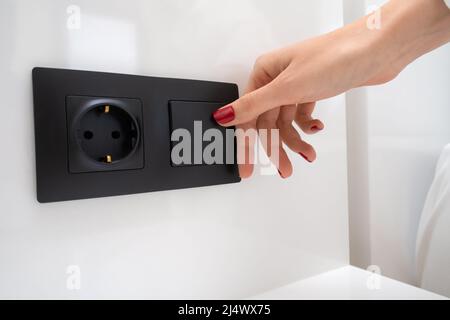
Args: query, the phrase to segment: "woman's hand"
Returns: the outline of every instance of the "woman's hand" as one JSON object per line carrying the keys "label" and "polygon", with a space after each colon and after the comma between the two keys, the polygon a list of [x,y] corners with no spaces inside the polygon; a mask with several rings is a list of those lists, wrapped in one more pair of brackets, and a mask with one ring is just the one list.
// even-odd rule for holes
{"label": "woman's hand", "polygon": [[[314,161],[316,157],[315,149],[303,140],[293,125],[294,121],[305,134],[314,134],[324,128],[323,122],[312,117],[316,101],[335,96],[359,86],[380,84],[391,80],[411,62],[421,55],[448,41],[450,37],[450,12],[442,0],[413,0],[406,2],[399,0],[392,0],[381,9],[380,29],[371,30],[367,25],[367,17],[333,32],[265,54],[258,58],[249,79],[245,95],[231,104],[216,111],[213,116],[219,124],[226,126],[234,126],[245,131],[268,129],[270,142],[270,133],[274,128],[279,130],[279,140],[273,145],[264,146],[270,159],[272,152],[279,155],[275,162],[281,177],[286,178],[292,174],[292,165],[284,149],[283,144],[310,162]],[[239,165],[240,174],[243,179],[251,176],[253,169],[253,146],[255,139],[240,139],[238,134],[238,158],[247,160]]]}

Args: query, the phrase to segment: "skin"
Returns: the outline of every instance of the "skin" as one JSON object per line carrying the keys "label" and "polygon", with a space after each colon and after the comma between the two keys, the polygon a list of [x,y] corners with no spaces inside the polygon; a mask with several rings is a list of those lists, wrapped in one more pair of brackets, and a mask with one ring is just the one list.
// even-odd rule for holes
{"label": "skin", "polygon": [[[313,147],[302,139],[298,130],[293,126],[295,122],[304,134],[314,134],[324,129],[324,124],[319,120],[313,118],[312,114],[317,101],[335,96],[357,87],[382,84],[391,81],[409,64],[419,57],[450,41],[450,11],[443,0],[391,0],[380,9],[381,24],[379,29],[369,28],[368,22],[373,16],[369,15],[330,33],[298,43],[264,54],[257,59],[249,79],[245,95],[224,108],[234,111],[234,120],[225,123],[217,122],[224,126],[235,126],[249,132],[258,129],[279,129],[280,138],[277,144],[265,146],[267,151],[278,147],[279,160],[274,162],[282,178],[290,177],[293,171],[292,165],[285,151],[286,146],[312,163],[316,158],[316,153]],[[238,156],[247,159],[246,163],[239,164],[240,177],[245,178],[252,176],[253,168],[252,162],[255,139],[242,139],[238,138]],[[270,159],[272,152],[266,151]]]}

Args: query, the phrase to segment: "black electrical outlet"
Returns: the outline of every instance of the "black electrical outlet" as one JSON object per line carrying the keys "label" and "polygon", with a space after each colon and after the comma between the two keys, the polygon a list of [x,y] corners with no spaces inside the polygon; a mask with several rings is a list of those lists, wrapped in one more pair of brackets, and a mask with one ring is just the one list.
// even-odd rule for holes
{"label": "black electrical outlet", "polygon": [[[236,84],[205,81],[149,77],[109,73],[43,68],[33,68],[33,77],[36,157],[37,197],[39,202],[48,202],[108,196],[240,182],[236,161],[234,137],[212,119],[212,111],[238,98],[238,90]],[[174,165],[171,155],[174,144],[171,138],[174,130],[181,128],[193,134],[194,121],[200,121],[202,128],[201,136],[205,130],[213,129],[224,134],[223,161],[193,163]],[[206,146],[205,141],[200,140],[202,151]]]}
{"label": "black electrical outlet", "polygon": [[112,98],[81,96],[66,96],[66,103],[68,150],[68,158],[69,172],[74,173],[134,169],[142,169],[144,164],[143,139],[141,132],[142,122],[142,107],[139,99]]}

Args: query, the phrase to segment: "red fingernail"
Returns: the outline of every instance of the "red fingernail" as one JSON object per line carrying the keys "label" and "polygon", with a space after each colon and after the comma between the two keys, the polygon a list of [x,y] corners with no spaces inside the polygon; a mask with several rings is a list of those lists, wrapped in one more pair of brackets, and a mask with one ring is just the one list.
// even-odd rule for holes
{"label": "red fingernail", "polygon": [[303,153],[299,152],[300,155],[307,161],[311,163],[312,161],[309,160]]}
{"label": "red fingernail", "polygon": [[311,128],[312,131],[317,131],[322,130],[322,129],[315,125],[312,127]]}
{"label": "red fingernail", "polygon": [[225,124],[230,122],[234,120],[235,118],[235,113],[233,108],[230,104],[229,106],[224,107],[217,110],[213,113],[213,116],[216,121],[217,122],[221,124]]}

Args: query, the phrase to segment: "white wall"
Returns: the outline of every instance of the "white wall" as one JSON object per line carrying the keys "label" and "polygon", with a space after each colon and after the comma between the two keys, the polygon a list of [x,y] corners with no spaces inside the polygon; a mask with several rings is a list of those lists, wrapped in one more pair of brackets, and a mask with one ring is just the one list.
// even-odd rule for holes
{"label": "white wall", "polygon": [[[446,45],[414,62],[398,78],[386,85],[355,90],[348,95],[349,140],[350,206],[351,262],[364,268],[371,264],[378,265],[384,275],[416,285],[414,257],[416,235],[420,216],[428,189],[433,178],[435,165],[443,146],[450,142],[450,93],[449,89],[450,77],[450,45]],[[384,1],[366,1],[365,5],[379,4]],[[358,168],[352,165],[358,162]]]}
{"label": "white wall", "polygon": [[[327,31],[343,23],[341,1],[322,1],[293,0],[274,5],[273,1],[205,1],[99,1],[3,0],[0,4],[1,41],[0,60],[2,97],[0,177],[0,298],[92,298],[96,297],[163,298],[240,298],[316,274],[348,263],[345,102],[342,96],[319,103],[317,114],[327,125],[326,131],[308,140],[317,146],[318,160],[312,166],[291,152],[296,171],[292,179],[284,181],[275,176],[260,176],[237,185],[232,185],[48,204],[36,202],[31,77],[32,66],[43,66],[84,69],[237,82],[242,88],[255,58],[265,50]],[[67,268],[70,264],[81,267],[81,290],[70,291],[66,288]],[[72,3],[81,7],[81,29],[66,29],[66,9]]]}
{"label": "white wall", "polygon": [[442,48],[418,61],[408,69],[392,84],[368,90],[369,146],[369,169],[370,185],[372,262],[381,266],[385,274],[410,283],[415,283],[414,264],[415,241],[420,215],[423,208],[426,195],[432,181],[436,164],[443,147],[450,142],[450,93],[449,89],[450,79],[450,44]]}

